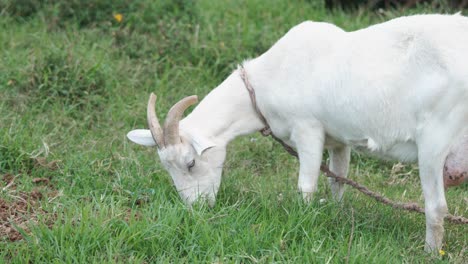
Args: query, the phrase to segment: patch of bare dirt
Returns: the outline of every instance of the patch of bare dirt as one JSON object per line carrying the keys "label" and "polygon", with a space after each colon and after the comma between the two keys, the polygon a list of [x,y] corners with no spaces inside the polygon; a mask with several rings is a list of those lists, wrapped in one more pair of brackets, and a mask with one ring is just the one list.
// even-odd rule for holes
{"label": "patch of bare dirt", "polygon": [[[8,173],[1,176],[0,185],[0,190],[4,194],[0,199],[0,240],[17,241],[23,239],[23,235],[30,233],[30,227],[41,223],[51,227],[56,219],[56,215],[43,209],[41,204],[45,202],[49,202],[61,195],[53,185],[50,178],[34,178],[30,180],[36,187],[32,191],[28,192],[18,190],[18,181],[16,181],[17,176]],[[56,161],[48,162],[42,158],[36,158],[36,164],[49,170],[56,170],[58,166]]]}
{"label": "patch of bare dirt", "polygon": [[[32,225],[37,225],[39,222],[39,218],[43,219],[47,219],[48,225],[52,225],[55,216],[50,214],[39,206],[39,203],[44,197],[43,193],[38,190],[34,190],[30,192],[21,192],[16,195],[12,195],[8,200],[0,198],[0,237],[12,241],[16,241],[23,238],[22,232],[29,233],[30,231],[29,227]],[[42,217],[38,216],[42,215]]]}

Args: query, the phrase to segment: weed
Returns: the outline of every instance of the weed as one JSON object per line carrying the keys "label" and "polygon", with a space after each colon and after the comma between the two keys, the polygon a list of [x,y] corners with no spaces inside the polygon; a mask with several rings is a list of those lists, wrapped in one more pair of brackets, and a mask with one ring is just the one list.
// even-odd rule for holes
{"label": "weed", "polygon": [[3,140],[0,144],[0,172],[10,172],[29,171],[34,167],[34,163],[30,156],[26,153],[18,146],[14,143]]}
{"label": "weed", "polygon": [[19,85],[20,92],[28,94],[32,100],[43,105],[47,105],[59,101],[65,105],[78,107],[89,104],[97,106],[106,96],[106,80],[104,75],[101,71],[101,66],[98,61],[88,64],[76,55],[65,50],[60,50],[46,53],[34,61],[30,71],[28,75],[30,79]]}
{"label": "weed", "polygon": [[5,13],[13,17],[25,19],[30,17],[34,15],[43,7],[44,1],[38,0],[0,0],[0,13]]}

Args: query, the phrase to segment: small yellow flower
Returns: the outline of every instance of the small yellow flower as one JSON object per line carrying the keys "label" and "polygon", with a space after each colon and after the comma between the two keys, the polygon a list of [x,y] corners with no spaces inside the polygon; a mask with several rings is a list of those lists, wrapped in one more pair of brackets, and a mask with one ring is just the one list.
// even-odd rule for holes
{"label": "small yellow flower", "polygon": [[439,255],[442,256],[443,256],[447,253],[443,250],[441,248],[439,251]]}
{"label": "small yellow flower", "polygon": [[119,13],[115,14],[113,15],[115,16],[113,16],[115,20],[119,23],[122,22],[123,19],[123,15]]}

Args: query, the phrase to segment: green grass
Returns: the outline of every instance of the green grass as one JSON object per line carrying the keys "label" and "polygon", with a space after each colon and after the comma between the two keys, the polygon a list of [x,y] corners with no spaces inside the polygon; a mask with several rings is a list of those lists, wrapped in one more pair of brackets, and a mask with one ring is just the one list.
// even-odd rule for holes
{"label": "green grass", "polygon": [[[307,19],[332,22],[350,31],[405,14],[436,11],[424,6],[414,10],[377,12],[360,10],[351,12],[325,10],[321,1],[208,1],[125,1],[88,1],[21,1],[35,5],[15,5],[15,1],[0,0],[0,152],[0,199],[12,203],[34,191],[44,195],[21,218],[34,218],[27,226],[17,226],[25,238],[13,242],[7,237],[0,238],[0,260],[9,263],[80,263],[84,262],[101,263],[234,263],[343,263],[348,257],[350,263],[417,263],[438,262],[464,263],[468,257],[468,230],[466,226],[446,223],[445,256],[431,256],[423,252],[425,228],[423,216],[390,209],[348,188],[342,204],[333,203],[325,178],[321,176],[318,194],[310,206],[303,203],[296,190],[299,163],[269,138],[263,138],[258,134],[236,139],[229,147],[221,188],[214,208],[199,206],[190,211],[181,202],[154,150],[131,144],[125,136],[130,129],[146,126],[145,111],[148,94],[154,90],[159,96],[157,108],[161,120],[174,102],[186,95],[197,94],[202,97],[218,84],[244,59],[259,56],[293,25]],[[354,154],[350,177],[395,200],[423,202],[416,167],[408,165],[400,172],[392,171],[393,164]],[[450,213],[467,216],[467,184],[447,191]],[[124,15],[121,24],[113,19],[115,12]],[[48,178],[50,183],[34,183],[33,178]],[[14,177],[14,184],[7,187],[9,177]]]}

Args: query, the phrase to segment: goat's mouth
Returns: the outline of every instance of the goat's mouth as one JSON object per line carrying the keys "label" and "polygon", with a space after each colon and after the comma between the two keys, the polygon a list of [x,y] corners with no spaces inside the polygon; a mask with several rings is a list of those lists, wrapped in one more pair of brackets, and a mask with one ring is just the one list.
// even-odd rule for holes
{"label": "goat's mouth", "polygon": [[214,207],[216,201],[214,197],[214,196],[206,194],[204,195],[200,195],[194,198],[188,197],[181,197],[185,205],[189,207],[193,207],[195,205],[199,205],[203,206],[206,205],[210,207],[210,208]]}
{"label": "goat's mouth", "polygon": [[216,200],[216,192],[203,192],[199,191],[191,192],[186,192],[189,190],[188,188],[183,190],[178,190],[179,195],[184,203],[185,205],[190,207],[195,204],[205,205],[205,204],[209,206],[210,207],[214,207]]}

